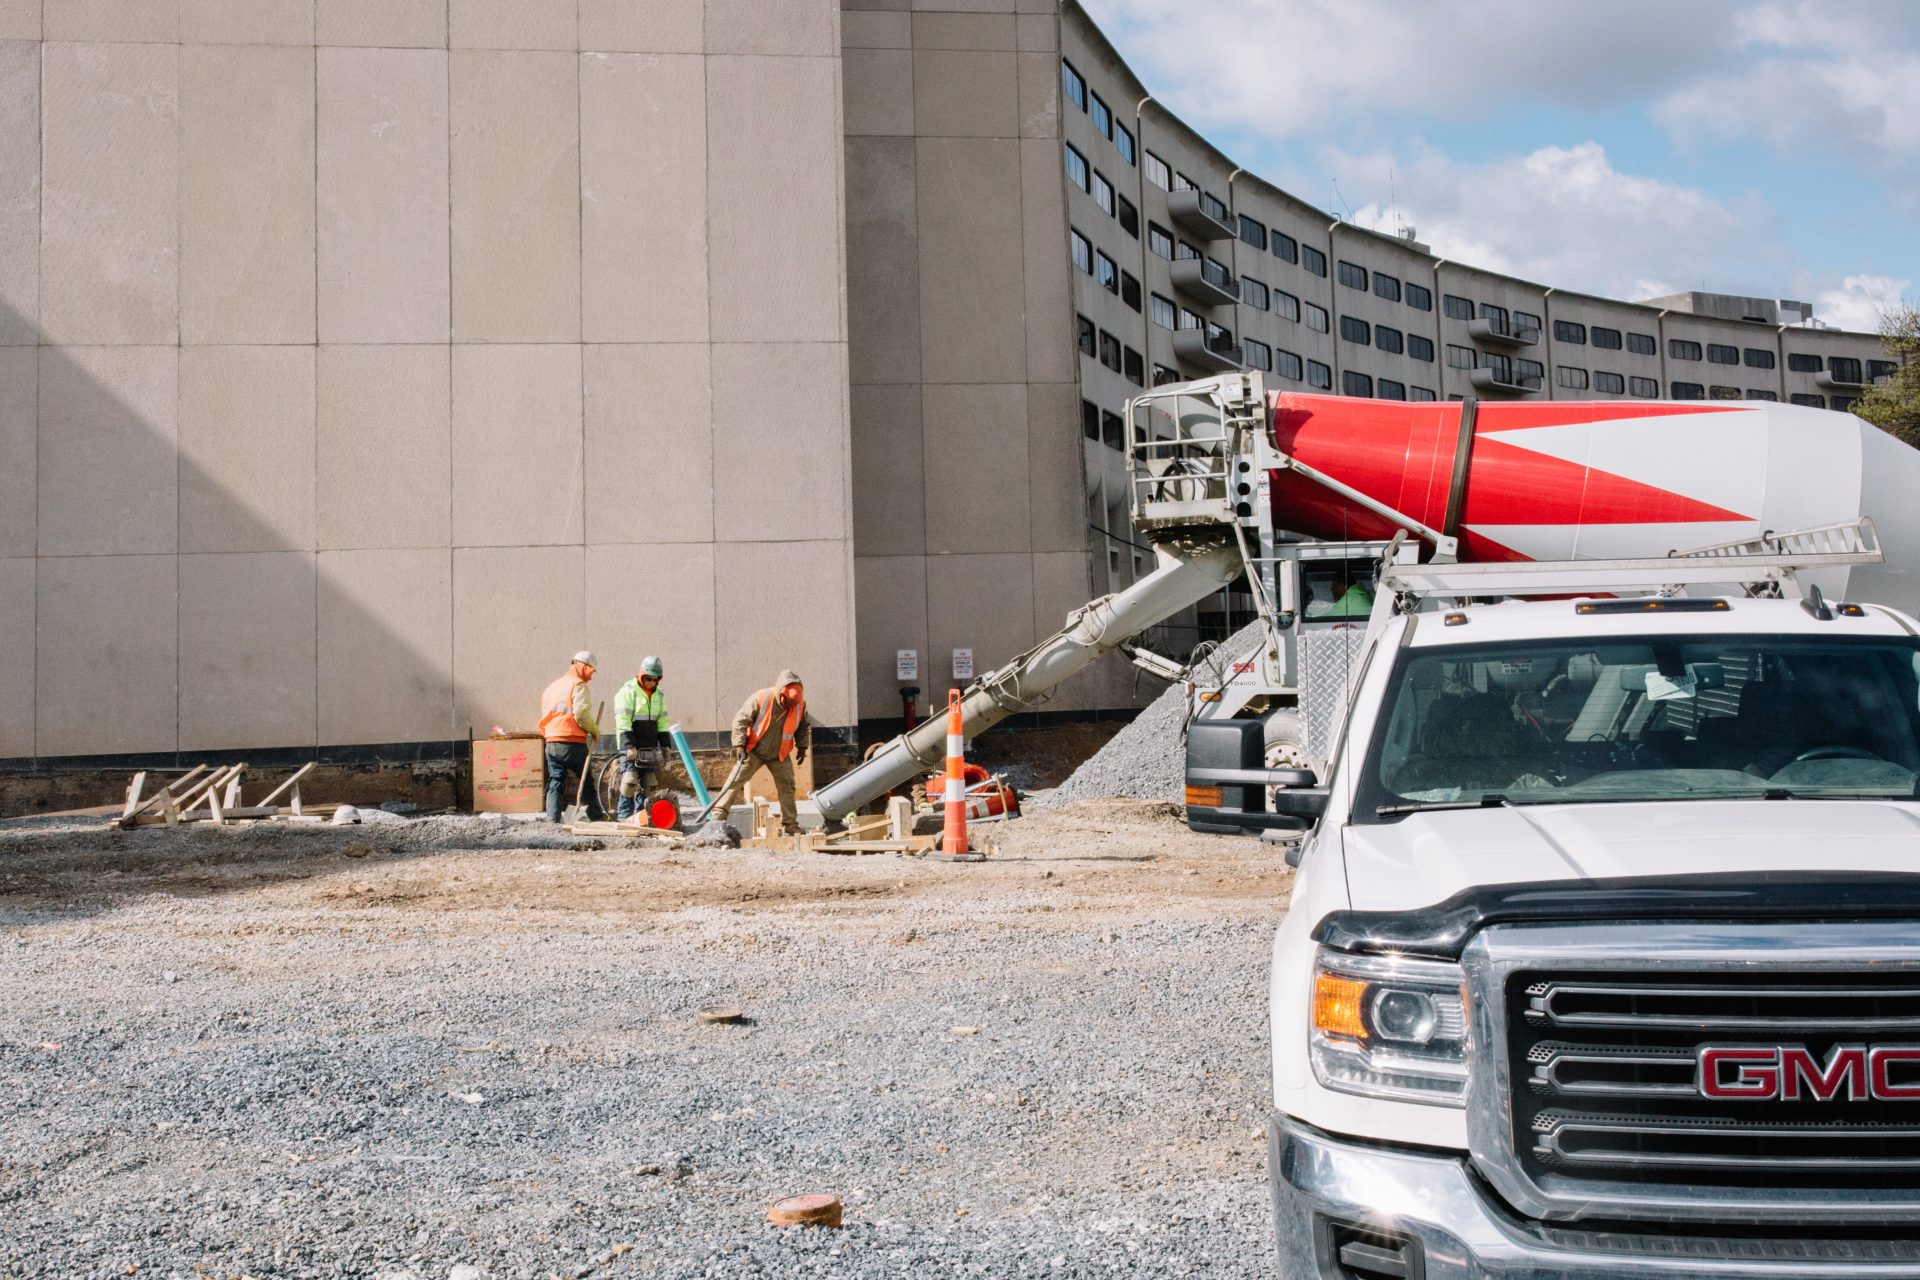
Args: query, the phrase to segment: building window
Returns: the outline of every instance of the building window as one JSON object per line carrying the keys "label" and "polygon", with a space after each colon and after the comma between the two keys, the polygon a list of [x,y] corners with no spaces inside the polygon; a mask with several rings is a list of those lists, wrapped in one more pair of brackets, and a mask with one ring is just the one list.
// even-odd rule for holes
{"label": "building window", "polygon": [[1298,263],[1298,244],[1292,237],[1275,230],[1271,236],[1272,252],[1278,257],[1287,263]]}
{"label": "building window", "polygon": [[1085,80],[1070,63],[1062,60],[1062,74],[1063,88],[1066,98],[1084,111],[1087,106],[1087,90]]}
{"label": "building window", "polygon": [[1104,366],[1116,372],[1120,371],[1122,367],[1121,349],[1122,345],[1116,336],[1105,331],[1099,331],[1099,359]]}
{"label": "building window", "polygon": [[1136,207],[1125,195],[1116,195],[1114,211],[1121,227],[1127,234],[1137,239],[1140,233],[1139,215]]}
{"label": "building window", "polygon": [[1529,336],[1537,340],[1542,327],[1541,317],[1522,311],[1515,311],[1514,316],[1515,333],[1522,336]]}
{"label": "building window", "polygon": [[1153,386],[1158,387],[1181,381],[1180,376],[1176,370],[1156,364],[1153,368]]}
{"label": "building window", "polygon": [[1113,128],[1113,141],[1122,158],[1131,166],[1136,162],[1135,143],[1133,134],[1125,127],[1116,122]]}
{"label": "building window", "polygon": [[1305,322],[1308,328],[1314,331],[1324,333],[1330,332],[1330,321],[1329,314],[1325,309],[1313,304],[1309,303],[1304,305],[1305,317]]}
{"label": "building window", "polygon": [[1142,293],[1140,281],[1130,273],[1122,271],[1120,279],[1120,292],[1123,302],[1135,312],[1140,312],[1142,305]]}
{"label": "building window", "polygon": [[1373,397],[1373,381],[1370,376],[1347,369],[1342,375],[1343,393],[1350,396],[1363,397]]}
{"label": "building window", "polygon": [[1602,371],[1595,371],[1593,375],[1594,389],[1600,392],[1610,394],[1623,394],[1626,386],[1624,377],[1617,373]]}
{"label": "building window", "polygon": [[1830,406],[1833,411],[1845,413],[1850,411],[1851,407],[1855,402],[1854,398],[1836,395],[1831,398]]}
{"label": "building window", "polygon": [[1804,393],[1794,393],[1789,396],[1790,404],[1806,407],[1821,409],[1827,408],[1825,395]]}
{"label": "building window", "polygon": [[1707,360],[1712,363],[1726,365],[1738,365],[1741,359],[1740,350],[1735,346],[1720,344],[1708,344],[1706,350]]}
{"label": "building window", "polygon": [[1862,363],[1858,358],[1833,356],[1828,359],[1828,370],[1832,378],[1837,382],[1858,383],[1863,382]]}
{"label": "building window", "polygon": [[1590,329],[1590,339],[1593,346],[1598,349],[1617,350],[1622,349],[1622,335],[1618,329],[1595,326]]}
{"label": "building window", "polygon": [[1669,356],[1675,360],[1698,361],[1702,359],[1702,347],[1699,342],[1679,339],[1669,339]]}
{"label": "building window", "polygon": [[1652,356],[1657,353],[1657,346],[1654,336],[1636,333],[1628,333],[1626,337],[1626,346],[1628,351],[1633,354]]}
{"label": "building window", "polygon": [[1677,381],[1670,383],[1670,398],[1674,400],[1701,400],[1705,398],[1705,389],[1701,384]]}
{"label": "building window", "polygon": [[1249,338],[1243,340],[1243,357],[1246,364],[1264,371],[1271,371],[1271,348],[1266,344]]}
{"label": "building window", "polygon": [[1072,259],[1075,266],[1083,272],[1091,274],[1092,269],[1092,248],[1089,240],[1076,230],[1070,229]]}
{"label": "building window", "polygon": [[1262,282],[1243,275],[1240,279],[1240,288],[1241,302],[1245,305],[1264,311],[1270,308],[1270,295],[1268,287]]}
{"label": "building window", "polygon": [[1272,291],[1272,306],[1275,313],[1283,318],[1298,323],[1301,317],[1300,304],[1298,298],[1284,291],[1276,289]]}
{"label": "building window", "polygon": [[1199,195],[1199,206],[1201,211],[1220,223],[1231,226],[1235,220],[1231,212],[1224,203],[1209,193],[1200,190]]}
{"label": "building window", "polygon": [[1264,224],[1242,213],[1238,219],[1240,240],[1255,248],[1264,251],[1268,246],[1268,230]]}
{"label": "building window", "polygon": [[1138,386],[1144,386],[1145,366],[1143,354],[1127,346],[1123,352],[1123,371],[1127,380]]}
{"label": "building window", "polygon": [[1361,345],[1371,345],[1371,329],[1367,322],[1351,316],[1342,316],[1340,320],[1340,333],[1343,340]]}
{"label": "building window", "polygon": [[1065,144],[1064,148],[1066,171],[1070,183],[1085,191],[1090,190],[1090,171],[1087,162],[1082,154],[1070,144]]}
{"label": "building window", "polygon": [[1511,357],[1503,353],[1487,353],[1481,357],[1483,367],[1493,374],[1499,382],[1510,384],[1513,382],[1513,366]]}
{"label": "building window", "polygon": [[1555,384],[1562,388],[1573,390],[1586,390],[1589,386],[1589,375],[1586,369],[1562,365],[1555,368]]}
{"label": "building window", "polygon": [[1081,413],[1083,434],[1087,439],[1098,442],[1100,438],[1100,411],[1092,401],[1083,400],[1081,404]]}
{"label": "building window", "polygon": [[1329,366],[1321,362],[1309,360],[1307,364],[1307,381],[1309,385],[1324,390],[1331,390],[1332,385],[1331,370]]}
{"label": "building window", "polygon": [[1115,214],[1115,193],[1113,187],[1096,169],[1092,174],[1092,193],[1095,203],[1105,212],[1111,216]]}
{"label": "building window", "polygon": [[1094,128],[1103,137],[1111,136],[1112,118],[1111,113],[1107,105],[1095,92],[1089,95],[1088,109]]}
{"label": "building window", "polygon": [[[1869,382],[1878,382],[1893,375],[1900,366],[1895,362],[1882,360],[1867,360],[1866,365],[1866,377]],[[1772,368],[1771,363],[1763,367]],[[1755,353],[1750,351],[1749,356]]]}
{"label": "building window", "polygon": [[1206,323],[1199,315],[1183,307],[1178,310],[1177,328],[1181,330],[1203,329]]}
{"label": "building window", "polygon": [[1408,283],[1405,289],[1405,301],[1408,306],[1417,310],[1430,312],[1432,308],[1432,292],[1424,286]]}
{"label": "building window", "polygon": [[1418,386],[1414,386],[1409,389],[1409,400],[1416,402],[1432,402],[1437,400],[1437,394],[1434,389]]}
{"label": "building window", "polygon": [[1080,351],[1088,355],[1095,355],[1097,350],[1095,324],[1085,315],[1076,315],[1076,321],[1078,346]]}
{"label": "building window", "polygon": [[1274,371],[1276,375],[1297,382],[1303,379],[1303,364],[1300,355],[1281,349],[1274,349]]}
{"label": "building window", "polygon": [[1505,308],[1492,304],[1481,304],[1479,308],[1480,318],[1489,322],[1494,333],[1509,335],[1512,331],[1508,313]]}
{"label": "building window", "polygon": [[[1788,371],[1802,373],[1816,373],[1823,370],[1823,361],[1819,355],[1807,353],[1789,353],[1787,357]],[[1819,397],[1823,402],[1820,407],[1824,407],[1824,397]]]}
{"label": "building window", "polygon": [[1327,260],[1325,254],[1314,248],[1306,246],[1301,246],[1301,264],[1305,270],[1314,275],[1323,278],[1327,277]]}
{"label": "building window", "polygon": [[1406,350],[1408,356],[1413,359],[1426,362],[1432,362],[1436,356],[1433,341],[1421,335],[1407,335]]}
{"label": "building window", "polygon": [[1633,396],[1646,399],[1657,399],[1659,395],[1659,388],[1657,382],[1650,378],[1636,376],[1628,378],[1628,390]]}
{"label": "building window", "polygon": [[1393,354],[1400,354],[1403,349],[1403,331],[1388,326],[1375,324],[1374,329],[1374,344],[1379,350]]}
{"label": "building window", "polygon": [[1165,259],[1172,260],[1174,253],[1174,241],[1169,231],[1155,223],[1148,222],[1147,244],[1150,252]]}
{"label": "building window", "polygon": [[1523,385],[1538,387],[1544,382],[1545,366],[1537,361],[1520,357],[1515,363],[1518,374]]}
{"label": "building window", "polygon": [[1201,260],[1204,255],[1195,246],[1183,240],[1177,243],[1174,255],[1175,260]]}
{"label": "building window", "polygon": [[1448,367],[1456,369],[1469,370],[1476,367],[1476,353],[1473,349],[1453,344],[1449,344],[1446,349]]}
{"label": "building window", "polygon": [[1776,356],[1772,350],[1748,348],[1743,351],[1743,362],[1746,367],[1765,370],[1770,370],[1776,368]]}
{"label": "building window", "polygon": [[1118,451],[1124,447],[1124,423],[1119,415],[1110,411],[1102,411],[1102,435],[1104,445]]}
{"label": "building window", "polygon": [[1156,325],[1171,330],[1176,327],[1176,308],[1170,300],[1156,293],[1149,296],[1149,320]]}
{"label": "building window", "polygon": [[1118,268],[1114,260],[1102,251],[1095,251],[1095,281],[1109,291],[1115,293],[1119,292]]}
{"label": "building window", "polygon": [[1584,346],[1588,340],[1586,325],[1562,320],[1555,320],[1553,328],[1555,341]]}
{"label": "building window", "polygon": [[1708,398],[1714,400],[1743,400],[1743,394],[1740,388],[1716,384],[1709,387]]}
{"label": "building window", "polygon": [[1401,283],[1398,278],[1375,271],[1373,278],[1373,291],[1375,295],[1389,301],[1398,302],[1401,298]]}
{"label": "building window", "polygon": [[1369,275],[1365,268],[1348,261],[1342,260],[1337,263],[1337,279],[1340,284],[1363,291],[1369,287]]}
{"label": "building window", "polygon": [[1171,173],[1166,163],[1150,151],[1144,151],[1144,174],[1148,182],[1163,190],[1171,190]]}
{"label": "building window", "polygon": [[1777,402],[1779,398],[1777,393],[1770,390],[1754,389],[1748,389],[1746,393],[1746,400]]}
{"label": "building window", "polygon": [[1443,312],[1446,317],[1458,320],[1472,320],[1475,315],[1474,303],[1469,299],[1454,295],[1443,295]]}
{"label": "building window", "polygon": [[1377,382],[1377,397],[1382,399],[1403,401],[1407,399],[1406,387],[1404,383],[1395,380],[1380,378]]}
{"label": "building window", "polygon": [[1178,191],[1191,190],[1199,193],[1200,188],[1182,172],[1174,171],[1173,180],[1173,190]]}

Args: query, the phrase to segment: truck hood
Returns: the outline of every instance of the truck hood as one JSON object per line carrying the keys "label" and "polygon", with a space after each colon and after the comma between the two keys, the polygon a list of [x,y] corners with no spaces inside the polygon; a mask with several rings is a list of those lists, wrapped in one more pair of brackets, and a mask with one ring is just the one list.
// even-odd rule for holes
{"label": "truck hood", "polygon": [[1417,814],[1383,825],[1348,825],[1343,843],[1350,903],[1358,910],[1406,910],[1436,904],[1466,889],[1498,884],[1753,871],[1891,871],[1920,873],[1920,804],[1884,801],[1685,801],[1567,806],[1527,806]]}

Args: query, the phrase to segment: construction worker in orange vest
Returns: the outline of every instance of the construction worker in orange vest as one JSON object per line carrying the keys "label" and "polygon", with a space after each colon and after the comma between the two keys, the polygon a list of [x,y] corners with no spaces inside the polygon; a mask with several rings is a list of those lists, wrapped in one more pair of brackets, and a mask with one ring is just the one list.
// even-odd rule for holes
{"label": "construction worker in orange vest", "polygon": [[[574,655],[568,672],[551,683],[542,696],[539,726],[545,743],[546,819],[559,823],[568,774],[583,775],[590,757],[590,743],[598,737],[598,727],[593,715],[588,685],[598,666],[593,652],[584,649]],[[591,787],[584,798],[590,820],[599,821],[605,816]]]}
{"label": "construction worker in orange vest", "polygon": [[731,741],[737,757],[747,765],[735,781],[714,803],[713,811],[723,822],[736,794],[763,767],[773,778],[781,809],[783,834],[796,834],[800,831],[795,800],[795,766],[803,762],[811,748],[812,722],[805,709],[804,689],[800,677],[791,670],[782,670],[773,686],[760,690],[744,702],[733,722]]}

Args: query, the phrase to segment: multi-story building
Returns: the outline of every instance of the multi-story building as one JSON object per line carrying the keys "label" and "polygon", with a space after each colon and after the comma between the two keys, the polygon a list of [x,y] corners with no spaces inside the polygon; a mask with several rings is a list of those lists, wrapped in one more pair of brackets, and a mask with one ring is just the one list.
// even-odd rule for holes
{"label": "multi-story building", "polygon": [[[984,670],[1053,631],[1071,609],[1151,568],[1126,521],[1119,418],[1128,395],[1157,382],[1255,366],[1277,387],[1396,399],[1770,397],[1841,408],[1883,369],[1876,338],[1809,327],[1801,305],[1693,294],[1635,304],[1588,297],[1438,259],[1415,241],[1352,227],[1246,172],[1157,103],[1074,0],[267,0],[241,10],[217,0],[14,0],[0,14],[0,550],[0,760],[170,758],[252,750],[347,759],[447,749],[471,727],[528,723],[536,693],[580,644],[598,648],[615,678],[647,651],[666,657],[673,710],[696,735],[718,732],[741,697],[785,664],[804,671],[818,717],[836,727],[897,715],[896,656],[913,649],[924,688],[948,684],[958,650]],[[1117,661],[1079,677],[1048,706],[1069,715],[1127,707],[1150,693]],[[1205,610],[1162,639],[1171,650],[1228,621]]]}

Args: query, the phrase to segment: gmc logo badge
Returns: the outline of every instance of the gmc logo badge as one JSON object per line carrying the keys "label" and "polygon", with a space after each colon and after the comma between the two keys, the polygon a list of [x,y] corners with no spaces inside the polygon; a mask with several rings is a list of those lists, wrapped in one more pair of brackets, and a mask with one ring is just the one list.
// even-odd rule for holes
{"label": "gmc logo badge", "polygon": [[1700,1094],[1708,1099],[1754,1101],[1920,1101],[1920,1045],[1869,1046],[1865,1045],[1835,1045],[1823,1062],[1804,1046],[1708,1045],[1697,1050],[1697,1083]]}

